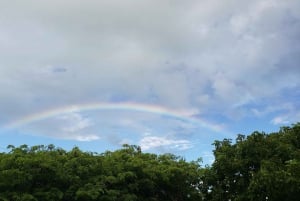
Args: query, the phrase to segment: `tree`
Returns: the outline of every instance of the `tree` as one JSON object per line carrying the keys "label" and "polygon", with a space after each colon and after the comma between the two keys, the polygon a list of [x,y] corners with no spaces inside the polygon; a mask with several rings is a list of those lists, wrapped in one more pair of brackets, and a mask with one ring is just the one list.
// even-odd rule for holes
{"label": "tree", "polygon": [[234,145],[230,139],[225,139],[222,141],[215,141],[215,151],[214,149],[215,160],[211,167],[207,168],[203,173],[201,180],[201,187],[205,200],[229,200],[233,201],[246,200],[298,200],[300,193],[300,131],[300,124],[298,123],[289,127],[282,127],[279,132],[268,134],[261,132],[254,132],[246,138],[242,135],[238,135]]}
{"label": "tree", "polygon": [[247,136],[239,134],[234,143],[230,138],[213,142],[215,147],[213,151],[215,160],[211,166],[201,167],[201,160],[187,162],[181,157],[171,154],[158,155],[149,153],[143,153],[140,147],[133,145],[125,145],[120,149],[112,152],[108,151],[102,154],[81,151],[77,146],[70,151],[66,151],[53,145],[38,145],[34,146],[22,145],[18,147],[8,146],[9,152],[0,153],[0,201],[33,201],[37,200],[52,201],[67,201],[71,200],[84,201],[88,200],[115,201],[133,201],[137,200],[150,201],[196,201],[200,200],[211,201],[229,201],[280,200],[297,201],[300,196],[300,122],[289,127],[283,127],[277,132],[268,134],[256,131]]}

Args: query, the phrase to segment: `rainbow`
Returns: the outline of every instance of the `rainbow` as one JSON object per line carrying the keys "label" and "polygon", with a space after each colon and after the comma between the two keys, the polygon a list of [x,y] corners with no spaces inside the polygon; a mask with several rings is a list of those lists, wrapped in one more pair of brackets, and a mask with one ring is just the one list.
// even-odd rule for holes
{"label": "rainbow", "polygon": [[208,128],[215,131],[219,131],[222,129],[220,126],[208,123],[198,118],[192,116],[196,114],[196,110],[176,110],[169,108],[153,105],[141,104],[128,102],[126,103],[88,103],[84,104],[70,105],[63,107],[55,108],[46,110],[36,113],[25,116],[11,122],[5,125],[5,128],[12,129],[16,128],[36,122],[60,115],[69,113],[78,112],[97,110],[104,111],[106,110],[132,111],[155,114],[179,119],[198,124],[200,126]]}

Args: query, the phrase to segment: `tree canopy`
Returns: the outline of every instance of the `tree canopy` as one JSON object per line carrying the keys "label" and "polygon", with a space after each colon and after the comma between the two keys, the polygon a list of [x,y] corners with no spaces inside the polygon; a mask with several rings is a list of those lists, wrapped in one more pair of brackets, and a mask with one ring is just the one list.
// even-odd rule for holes
{"label": "tree canopy", "polygon": [[233,143],[232,138],[213,142],[215,161],[209,166],[201,167],[201,159],[194,161],[187,161],[183,158],[172,154],[164,154],[160,155],[148,153],[143,153],[139,146],[131,145],[125,145],[119,150],[102,153],[84,152],[77,147],[67,151],[52,144],[46,146],[42,145],[33,146],[23,145],[16,147],[12,145],[7,146],[8,151],[0,154],[0,201],[84,201],[136,201],[140,200],[147,201],[196,201],[200,200],[213,201],[246,201],[263,200],[280,201],[284,200],[295,201],[300,198],[300,122],[289,127],[283,127],[277,132],[268,134],[256,131],[247,136],[239,134]]}

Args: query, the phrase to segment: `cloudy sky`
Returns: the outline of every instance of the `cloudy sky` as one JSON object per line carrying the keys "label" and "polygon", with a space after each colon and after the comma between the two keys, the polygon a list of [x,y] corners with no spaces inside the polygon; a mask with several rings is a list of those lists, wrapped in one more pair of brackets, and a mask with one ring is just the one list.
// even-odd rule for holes
{"label": "cloudy sky", "polygon": [[282,125],[290,125],[300,120],[300,0],[255,0],[251,1],[231,0],[100,0],[50,0],[19,0],[14,1],[0,0],[0,150],[5,151],[8,144],[20,145],[25,143],[31,145],[53,143],[58,146],[69,149],[76,145],[84,150],[102,152],[108,149],[113,150],[121,147],[124,143],[140,145],[144,151],[159,153],[171,152],[191,160],[201,156],[208,163],[212,160],[211,145],[215,139],[234,138],[238,133],[249,134],[255,130],[268,132],[277,131]]}

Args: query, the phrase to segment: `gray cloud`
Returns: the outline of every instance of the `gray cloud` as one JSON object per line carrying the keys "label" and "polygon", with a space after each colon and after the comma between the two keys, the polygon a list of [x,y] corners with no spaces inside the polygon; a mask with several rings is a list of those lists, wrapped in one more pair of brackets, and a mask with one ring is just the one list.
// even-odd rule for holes
{"label": "gray cloud", "polygon": [[214,120],[218,124],[239,120],[252,115],[259,118],[265,117],[274,122],[287,110],[275,109],[269,110],[269,105],[290,104],[295,110],[300,109],[298,105],[286,98],[286,92],[299,87],[300,83],[299,57],[300,53],[299,41],[300,27],[300,3],[296,0],[268,0],[244,1],[230,0],[222,2],[216,0],[192,1],[142,1],[124,0],[96,1],[92,0],[80,1],[39,1],[32,0],[28,1],[5,1],[0,9],[0,113],[0,122],[8,122],[24,115],[65,105],[98,101],[103,102],[118,102],[127,101],[161,105],[176,109],[197,109],[200,116]]}

